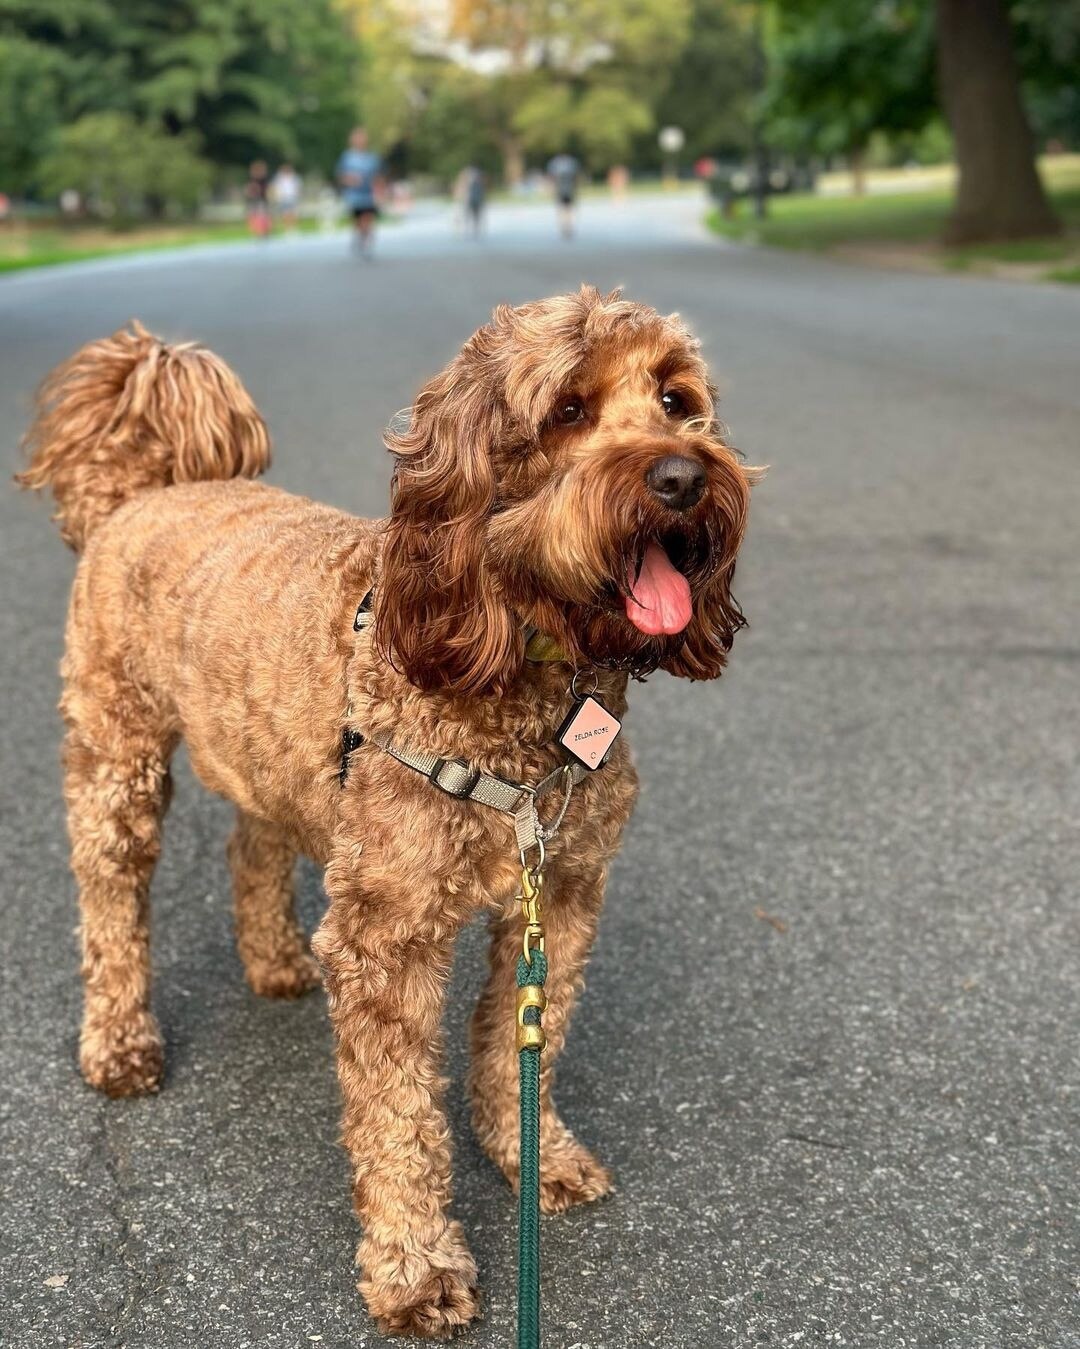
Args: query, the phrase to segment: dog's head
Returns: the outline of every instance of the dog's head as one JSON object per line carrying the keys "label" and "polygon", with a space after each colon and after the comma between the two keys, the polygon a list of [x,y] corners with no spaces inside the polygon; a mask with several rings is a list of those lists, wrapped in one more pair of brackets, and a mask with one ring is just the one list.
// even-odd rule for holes
{"label": "dog's head", "polygon": [[375,632],[383,652],[417,687],[487,694],[505,689],[521,668],[526,623],[552,637],[578,666],[615,667],[641,673],[658,668],[699,680],[718,676],[743,617],[730,589],[754,474],[724,442],[714,414],[714,392],[696,343],[678,319],[585,287],[577,294],[497,310],[445,370],[421,389],[407,430],[388,435],[388,446],[398,458],[378,589]]}

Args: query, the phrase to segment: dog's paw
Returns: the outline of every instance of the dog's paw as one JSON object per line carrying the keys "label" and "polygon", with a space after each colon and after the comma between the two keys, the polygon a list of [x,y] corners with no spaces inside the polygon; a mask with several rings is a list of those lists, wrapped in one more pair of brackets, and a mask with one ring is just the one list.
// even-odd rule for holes
{"label": "dog's paw", "polygon": [[84,1022],[80,1043],[80,1067],[85,1080],[92,1086],[112,1097],[124,1097],[154,1092],[159,1088],[163,1070],[163,1046],[160,1031],[153,1016],[146,1011],[120,1021],[89,1020]]}
{"label": "dog's paw", "polygon": [[476,1285],[451,1272],[433,1270],[417,1300],[410,1305],[393,1307],[381,1314],[373,1312],[381,1333],[388,1336],[403,1336],[446,1340],[471,1322],[479,1312],[479,1294]]}
{"label": "dog's paw", "polygon": [[603,1197],[611,1191],[613,1183],[611,1174],[587,1148],[573,1140],[541,1157],[540,1206],[543,1212],[549,1214],[561,1213],[573,1206],[594,1201]]}
{"label": "dog's paw", "polygon": [[249,985],[257,995],[272,998],[297,999],[321,983],[320,970],[314,959],[305,953],[299,953],[294,957],[278,961],[260,960],[249,961],[245,971]]}
{"label": "dog's paw", "polygon": [[459,1223],[452,1223],[434,1251],[394,1249],[363,1241],[359,1255],[365,1276],[357,1286],[383,1334],[446,1340],[477,1317],[480,1307],[476,1266],[465,1244]]}

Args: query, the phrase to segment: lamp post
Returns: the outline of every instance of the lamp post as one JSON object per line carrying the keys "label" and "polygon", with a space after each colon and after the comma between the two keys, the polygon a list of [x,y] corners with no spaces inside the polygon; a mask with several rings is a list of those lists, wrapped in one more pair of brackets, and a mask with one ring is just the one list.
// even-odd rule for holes
{"label": "lamp post", "polygon": [[664,186],[671,187],[677,178],[677,167],[675,158],[683,147],[685,143],[685,134],[681,127],[675,126],[666,126],[660,130],[658,137],[658,144],[665,157],[663,173]]}

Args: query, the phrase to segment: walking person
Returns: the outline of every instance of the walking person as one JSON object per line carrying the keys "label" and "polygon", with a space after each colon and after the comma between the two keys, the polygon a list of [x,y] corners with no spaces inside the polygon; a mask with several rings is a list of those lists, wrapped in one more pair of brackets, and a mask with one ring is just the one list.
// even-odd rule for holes
{"label": "walking person", "polygon": [[383,189],[383,167],[381,157],[370,149],[367,130],[356,126],[350,135],[348,147],[343,151],[337,163],[336,174],[346,207],[354,222],[353,246],[360,256],[370,259],[376,220]]}
{"label": "walking person", "polygon": [[271,227],[269,204],[269,177],[267,163],[262,160],[255,160],[250,166],[248,179],[244,191],[249,229],[256,237],[265,238],[269,235]]}
{"label": "walking person", "polygon": [[469,165],[463,171],[463,202],[466,228],[473,238],[480,238],[483,228],[483,221],[486,202],[486,176],[477,165]]}
{"label": "walking person", "polygon": [[299,210],[302,192],[302,179],[291,164],[285,163],[278,168],[271,182],[271,193],[273,201],[280,215],[283,226],[288,233],[296,230],[299,218]]}
{"label": "walking person", "polygon": [[547,168],[547,176],[552,184],[555,195],[560,231],[564,239],[571,239],[574,233],[576,200],[580,177],[580,166],[578,161],[573,155],[564,152],[553,157],[549,162]]}

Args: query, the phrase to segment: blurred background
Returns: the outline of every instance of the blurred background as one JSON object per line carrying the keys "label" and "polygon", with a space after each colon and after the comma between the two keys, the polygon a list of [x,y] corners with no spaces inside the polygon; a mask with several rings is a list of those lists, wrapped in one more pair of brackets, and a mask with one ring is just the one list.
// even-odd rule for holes
{"label": "blurred background", "polygon": [[[386,512],[390,466],[381,431],[498,305],[595,285],[682,315],[703,343],[732,443],[771,471],[756,489],[735,591],[749,618],[722,679],[703,686],[659,675],[633,690],[627,725],[644,788],[610,879],[603,925],[555,1089],[564,1117],[616,1174],[612,1199],[543,1223],[546,1342],[553,1349],[808,1349],[1080,1349],[1080,1077],[1077,954],[1080,949],[1080,547],[1080,0],[339,0],[0,0],[0,441],[0,459],[14,472],[38,383],[59,360],[136,317],[168,340],[203,341],[235,367],[268,421],[275,446],[271,482],[369,517]],[[287,1006],[251,994],[234,951],[225,850],[232,810],[196,784],[182,749],[152,897],[155,1010],[166,1037],[166,1081],[155,1099],[105,1101],[78,1076],[79,948],[59,775],[58,671],[73,564],[40,502],[0,491],[0,1083],[0,1341],[13,1349],[287,1349],[381,1344],[353,1285],[355,1241],[330,1034],[321,993]],[[480,922],[459,943],[445,1024],[456,1199],[485,1289],[485,1318],[462,1343],[504,1349],[513,1336],[516,1210],[512,1196],[473,1140],[464,1088],[469,1016],[486,971]],[[317,869],[300,863],[296,902],[309,932],[325,906]],[[349,230],[374,205],[374,240]]]}
{"label": "blurred background", "polygon": [[569,152],[593,190],[627,191],[700,182],[715,206],[709,224],[722,234],[785,245],[858,252],[898,264],[1010,270],[1076,280],[1080,176],[1080,4],[1073,0],[695,0],[156,0],[5,0],[0,9],[0,269],[122,248],[244,234],[245,182],[253,162],[292,174],[273,225],[327,229],[337,220],[335,165],[352,126],[363,122],[385,169],[390,205],[397,210],[460,188],[462,171],[482,174],[488,195],[536,196],[552,156]]}

